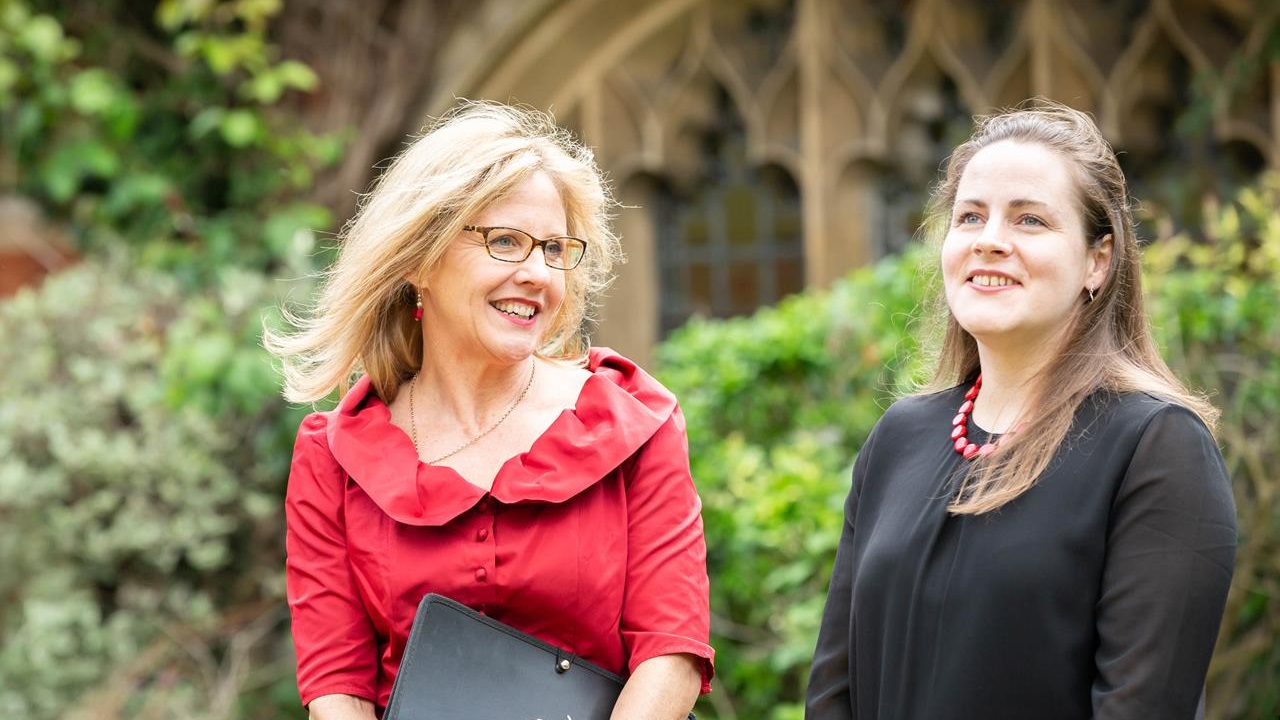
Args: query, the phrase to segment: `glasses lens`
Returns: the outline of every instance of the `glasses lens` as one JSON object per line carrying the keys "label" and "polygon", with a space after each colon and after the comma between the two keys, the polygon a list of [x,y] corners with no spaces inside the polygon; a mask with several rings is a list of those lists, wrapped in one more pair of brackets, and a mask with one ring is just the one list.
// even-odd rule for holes
{"label": "glasses lens", "polygon": [[572,269],[578,265],[585,253],[585,244],[579,239],[568,237],[560,237],[547,240],[543,246],[545,258],[548,265],[554,268],[565,270]]}
{"label": "glasses lens", "polygon": [[559,270],[572,270],[582,259],[582,253],[587,249],[583,242],[575,237],[554,237],[543,243],[543,255],[547,260],[547,264]]}
{"label": "glasses lens", "polygon": [[530,236],[518,230],[506,228],[492,228],[485,239],[488,252],[492,257],[502,260],[519,262],[530,254],[533,240]]}

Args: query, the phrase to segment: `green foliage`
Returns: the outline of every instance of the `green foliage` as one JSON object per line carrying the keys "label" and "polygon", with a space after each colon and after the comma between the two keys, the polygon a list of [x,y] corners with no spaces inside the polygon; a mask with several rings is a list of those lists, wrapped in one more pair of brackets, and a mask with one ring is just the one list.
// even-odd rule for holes
{"label": "green foliage", "polygon": [[[799,720],[806,677],[842,522],[842,507],[855,454],[884,408],[920,374],[920,290],[929,271],[925,251],[919,249],[858,271],[828,291],[800,295],[746,319],[692,322],[659,347],[657,373],[680,398],[687,414],[693,471],[703,497],[712,584],[713,642],[717,649],[717,690],[699,705],[699,717]],[[1208,210],[1203,242],[1181,235],[1159,239],[1145,252],[1147,297],[1159,340],[1176,375],[1208,392],[1223,413],[1218,433],[1234,481],[1242,531],[1238,564],[1220,643],[1209,677],[1209,717],[1230,720],[1274,716],[1280,708],[1280,653],[1274,640],[1280,625],[1280,481],[1273,469],[1280,466],[1280,214],[1280,175],[1271,175],[1243,191],[1229,204]]]}
{"label": "green foliage", "polygon": [[699,714],[722,718],[800,719],[802,693],[825,598],[826,584],[842,524],[848,473],[858,448],[895,393],[908,387],[918,372],[919,356],[913,319],[918,313],[924,252],[918,250],[858,271],[828,291],[797,295],[752,317],[722,321],[694,320],[658,349],[659,376],[679,396],[687,417],[693,472],[702,493],[712,581],[713,642],[717,649],[718,690],[702,702]]}
{"label": "green foliage", "polygon": [[299,715],[283,602],[281,499],[299,413],[279,400],[279,380],[259,343],[263,307],[276,305],[267,276],[305,276],[317,266],[312,231],[333,223],[328,211],[303,200],[321,166],[338,158],[340,142],[305,131],[296,111],[298,96],[317,86],[310,68],[280,56],[267,31],[282,7],[280,0],[0,0],[0,193],[26,196],[68,226],[90,262],[0,306],[0,354],[5,368],[0,425],[0,713],[8,717],[154,717],[213,718]]}
{"label": "green foliage", "polygon": [[1270,718],[1280,713],[1280,646],[1275,642],[1280,629],[1280,478],[1274,469],[1280,466],[1280,210],[1280,174],[1271,174],[1239,192],[1230,203],[1208,208],[1202,243],[1181,234],[1157,242],[1146,253],[1149,308],[1167,358],[1176,375],[1209,392],[1222,414],[1217,432],[1233,482],[1242,532],[1233,587],[1210,679],[1208,718]]}
{"label": "green foliage", "polygon": [[278,399],[278,382],[257,342],[262,320],[259,308],[274,302],[266,280],[243,272],[226,271],[205,295],[189,296],[173,278],[113,262],[85,263],[0,305],[0,366],[4,367],[0,413],[0,633],[0,713],[6,717],[59,718],[87,689],[122,684],[119,717],[134,717],[140,696],[134,687],[167,672],[171,686],[148,701],[190,715],[185,708],[208,706],[223,667],[237,653],[238,626],[266,623],[279,631],[283,598],[280,504],[298,412]]}
{"label": "green foliage", "polygon": [[[280,102],[288,92],[313,90],[318,79],[304,64],[281,58],[266,36],[268,21],[281,9],[278,0],[224,1],[160,0],[151,16],[137,16],[135,3],[76,0],[54,4],[50,14],[36,13],[26,0],[4,0],[0,14],[0,189],[27,195],[74,225],[82,242],[91,252],[121,241],[131,245],[145,264],[177,270],[187,281],[210,282],[220,266],[275,267],[282,245],[298,229],[327,227],[332,221],[326,209],[299,200],[318,167],[337,158],[341,147],[335,138],[309,134]],[[263,237],[263,227],[274,227],[273,237]]]}

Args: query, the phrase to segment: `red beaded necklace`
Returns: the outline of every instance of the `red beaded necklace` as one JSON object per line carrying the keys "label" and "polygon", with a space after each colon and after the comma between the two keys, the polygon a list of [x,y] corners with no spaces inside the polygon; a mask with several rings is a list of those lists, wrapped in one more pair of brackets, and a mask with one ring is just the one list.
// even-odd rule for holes
{"label": "red beaded necklace", "polygon": [[996,448],[998,443],[988,442],[980,445],[970,442],[967,438],[967,424],[969,416],[973,409],[982,384],[982,377],[980,373],[973,386],[966,392],[964,400],[952,422],[953,427],[951,438],[954,442],[954,448],[956,452],[962,455],[965,460],[971,460],[975,457],[990,455]]}

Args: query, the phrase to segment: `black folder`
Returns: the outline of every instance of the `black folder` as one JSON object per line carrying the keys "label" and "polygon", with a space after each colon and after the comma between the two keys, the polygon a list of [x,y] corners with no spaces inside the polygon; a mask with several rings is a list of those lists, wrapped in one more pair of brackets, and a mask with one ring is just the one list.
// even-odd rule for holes
{"label": "black folder", "polygon": [[506,625],[441,595],[427,594],[420,603],[383,720],[608,720],[622,688],[624,679],[562,649]]}

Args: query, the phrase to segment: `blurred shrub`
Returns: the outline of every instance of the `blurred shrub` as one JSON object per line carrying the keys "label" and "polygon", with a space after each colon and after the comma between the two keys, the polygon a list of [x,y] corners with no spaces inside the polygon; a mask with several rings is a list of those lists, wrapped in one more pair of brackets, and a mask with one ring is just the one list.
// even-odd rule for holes
{"label": "blurred shrub", "polygon": [[849,469],[858,448],[896,392],[908,386],[919,358],[914,324],[920,295],[923,251],[919,247],[904,257],[890,258],[856,272],[827,291],[796,295],[751,317],[721,321],[693,320],[658,348],[657,372],[680,399],[688,420],[692,469],[702,494],[712,582],[713,642],[717,650],[717,690],[701,702],[699,717],[799,720],[803,713],[800,705],[840,530]]}
{"label": "blurred shrub", "polygon": [[1223,411],[1217,434],[1233,479],[1241,531],[1233,588],[1209,679],[1208,718],[1272,718],[1280,716],[1280,174],[1272,173],[1240,191],[1230,203],[1206,202],[1206,224],[1195,239],[1184,233],[1161,240],[1146,251],[1149,308],[1172,369],[1194,387],[1210,392],[1213,403]]}
{"label": "blurred shrub", "polygon": [[[749,318],[691,322],[659,347],[657,373],[681,399],[687,415],[693,471],[703,497],[712,584],[713,642],[717,649],[717,691],[700,702],[700,718],[801,720],[804,689],[839,533],[852,460],[883,409],[920,374],[922,329],[916,320],[928,274],[925,251],[917,247],[904,257],[886,259],[835,284],[829,291],[799,295]],[[1271,175],[1224,206],[1207,208],[1206,237],[1165,236],[1146,249],[1147,293],[1158,338],[1174,371],[1193,387],[1209,391],[1223,413],[1218,435],[1234,481],[1241,522],[1241,549],[1220,643],[1209,677],[1210,719],[1274,718],[1280,704],[1280,486],[1280,294],[1280,176]]]}
{"label": "blurred shrub", "polygon": [[333,222],[327,210],[301,200],[317,168],[338,158],[342,146],[336,138],[312,136],[280,101],[287,93],[313,90],[318,80],[307,66],[281,57],[266,35],[271,19],[281,10],[281,2],[163,0],[141,4],[124,0],[44,0],[38,13],[27,0],[5,0],[0,3],[0,189],[33,198],[51,214],[71,224],[84,248],[94,253],[121,241],[134,249],[136,262],[169,269],[191,283],[212,282],[223,265],[274,268],[300,229],[325,228]]}
{"label": "blurred shrub", "polygon": [[38,292],[25,291],[0,306],[0,396],[0,633],[0,716],[38,719],[67,716],[81,702],[85,717],[230,717],[243,694],[271,694],[270,680],[293,684],[284,630],[281,499],[299,413],[278,400],[278,380],[258,342],[262,307],[274,302],[266,280],[250,273],[226,270],[205,294],[191,295],[170,277],[109,261],[89,262],[50,278]]}
{"label": "blurred shrub", "polygon": [[281,56],[268,31],[283,6],[278,0],[0,0],[0,192],[27,196],[68,227],[92,261],[0,306],[0,389],[0,716],[38,718],[211,718],[299,716],[282,594],[282,495],[298,416],[279,399],[279,381],[259,344],[263,308],[277,303],[266,276],[305,276],[317,265],[312,233],[333,223],[329,211],[304,201],[317,169],[339,157],[341,142],[306,132],[289,97],[313,90],[318,80],[308,67]]}

